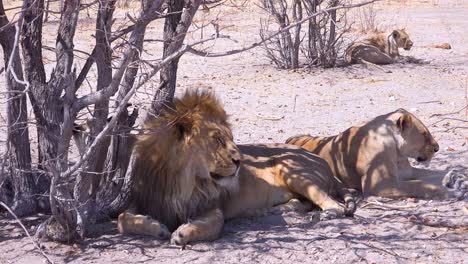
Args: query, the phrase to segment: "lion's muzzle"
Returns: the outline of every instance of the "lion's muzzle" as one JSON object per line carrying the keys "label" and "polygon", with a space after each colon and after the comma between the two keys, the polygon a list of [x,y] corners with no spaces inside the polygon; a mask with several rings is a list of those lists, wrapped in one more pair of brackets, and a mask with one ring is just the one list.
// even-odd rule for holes
{"label": "lion's muzzle", "polygon": [[414,43],[410,40],[408,40],[405,42],[404,49],[405,50],[410,50],[412,48],[413,44]]}

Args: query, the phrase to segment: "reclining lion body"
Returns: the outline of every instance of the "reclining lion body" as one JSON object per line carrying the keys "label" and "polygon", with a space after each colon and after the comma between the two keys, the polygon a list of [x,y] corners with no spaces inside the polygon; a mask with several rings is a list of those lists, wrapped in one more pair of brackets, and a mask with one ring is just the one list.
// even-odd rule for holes
{"label": "reclining lion body", "polygon": [[286,203],[292,199],[305,199],[312,202],[323,210],[333,210],[340,216],[352,213],[349,209],[340,204],[335,197],[339,197],[342,201],[348,193],[334,177],[326,161],[319,157],[294,146],[283,144],[266,144],[264,145],[238,145],[243,157],[239,173],[240,189],[227,200],[223,208],[227,219],[243,216],[255,215],[256,211],[269,208]]}
{"label": "reclining lion body", "polygon": [[442,184],[442,180],[445,173],[437,173],[427,170],[415,168],[410,165],[408,158],[413,158],[419,161],[430,160],[434,153],[438,151],[439,146],[423,123],[412,114],[403,109],[380,116],[361,126],[350,128],[336,136],[328,137],[314,137],[307,135],[290,137],[286,143],[300,146],[323,157],[329,164],[334,174],[349,188],[355,189],[366,195],[373,195],[396,198],[401,197],[420,197],[424,198],[433,197],[444,198],[448,196],[448,191]]}
{"label": "reclining lion body", "polygon": [[346,62],[350,64],[364,62],[368,62],[381,65],[394,63],[400,56],[398,49],[402,48],[406,50],[410,50],[413,44],[405,29],[397,29],[389,33],[380,33],[361,41],[354,43],[347,48],[346,53]]}
{"label": "reclining lion body", "polygon": [[118,221],[118,228],[121,233],[148,234],[160,237],[168,237],[172,232],[172,242],[183,245],[193,241],[216,239],[220,234],[225,219],[251,215],[256,212],[286,203],[294,198],[300,198],[318,206],[327,214],[333,214],[337,216],[352,215],[355,209],[354,201],[347,191],[334,177],[327,163],[321,158],[296,146],[281,144],[236,146],[224,110],[213,95],[206,93],[188,93],[180,99],[174,101],[174,109],[167,109],[157,118],[149,122],[145,126],[147,133],[137,139],[135,150],[137,155],[134,180],[132,213],[126,212],[120,215]]}

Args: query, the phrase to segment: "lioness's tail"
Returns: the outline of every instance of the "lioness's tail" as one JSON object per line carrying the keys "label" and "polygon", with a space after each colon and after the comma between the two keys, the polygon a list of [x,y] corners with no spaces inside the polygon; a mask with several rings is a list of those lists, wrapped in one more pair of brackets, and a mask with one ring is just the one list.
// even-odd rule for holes
{"label": "lioness's tail", "polygon": [[287,139],[285,143],[299,146],[305,149],[314,153],[318,152],[320,146],[327,142],[327,138],[321,137],[315,137],[308,135],[297,135],[299,136],[294,136]]}

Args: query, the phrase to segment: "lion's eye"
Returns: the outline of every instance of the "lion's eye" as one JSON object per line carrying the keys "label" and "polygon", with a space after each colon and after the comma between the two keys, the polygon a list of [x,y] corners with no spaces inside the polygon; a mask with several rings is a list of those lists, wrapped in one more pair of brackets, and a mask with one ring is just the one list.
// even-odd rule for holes
{"label": "lion's eye", "polygon": [[216,137],[216,139],[219,145],[222,145],[220,146],[225,147],[226,145],[226,143],[224,139],[220,137]]}

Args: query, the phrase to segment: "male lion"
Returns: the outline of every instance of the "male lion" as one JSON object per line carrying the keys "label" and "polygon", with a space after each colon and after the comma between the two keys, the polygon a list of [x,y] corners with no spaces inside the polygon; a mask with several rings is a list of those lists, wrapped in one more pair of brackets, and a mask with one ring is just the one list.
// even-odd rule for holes
{"label": "male lion", "polygon": [[154,235],[162,238],[171,235],[171,242],[181,245],[194,241],[214,240],[219,237],[225,219],[250,215],[256,211],[287,203],[294,198],[307,200],[320,207],[327,216],[337,216],[352,215],[355,209],[354,200],[334,177],[326,161],[315,155],[299,147],[283,144],[255,145],[236,145],[224,109],[213,95],[207,92],[188,92],[181,98],[175,100],[173,109],[164,109],[160,116],[146,123],[145,128],[150,132],[145,135],[138,137],[135,145],[137,157],[131,210],[141,215],[125,212],[118,217],[118,228],[121,233]]}
{"label": "male lion", "polygon": [[405,29],[397,29],[389,33],[385,33],[377,34],[364,40],[352,44],[346,51],[346,62],[350,64],[355,63],[364,62],[362,63],[368,62],[374,64],[391,64],[401,57],[397,48],[402,48],[409,51],[413,45],[413,43],[410,38]]}
{"label": "male lion", "polygon": [[439,146],[423,123],[415,116],[403,109],[392,112],[378,117],[361,126],[351,127],[338,135],[329,137],[314,137],[307,135],[297,136],[287,139],[286,143],[300,146],[324,158],[329,164],[334,174],[348,187],[359,191],[366,196],[371,195],[394,198],[402,197],[445,198],[449,192],[442,184],[443,180],[446,186],[459,188],[464,193],[468,185],[468,180],[463,176],[450,173],[444,178],[445,172],[415,168],[410,165],[408,158],[413,158],[419,161],[427,161],[431,159],[434,153],[439,150]]}

